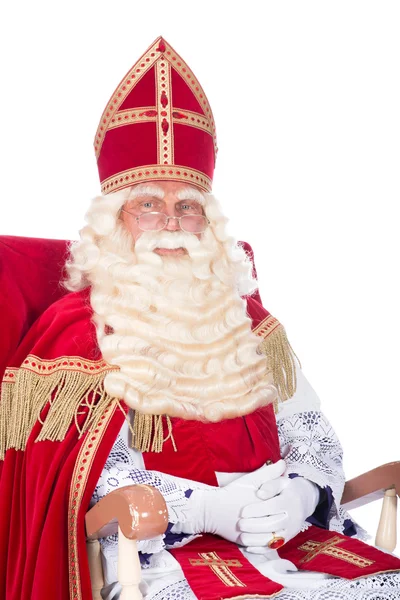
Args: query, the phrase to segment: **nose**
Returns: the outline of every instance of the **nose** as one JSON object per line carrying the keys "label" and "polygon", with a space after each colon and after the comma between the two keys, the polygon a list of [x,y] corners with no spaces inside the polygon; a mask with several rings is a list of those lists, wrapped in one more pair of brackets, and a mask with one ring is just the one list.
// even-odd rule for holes
{"label": "nose", "polygon": [[169,231],[176,231],[180,229],[180,226],[178,218],[173,218],[177,216],[173,214],[175,212],[172,210],[170,211],[166,211],[165,214],[169,217],[168,222],[165,228]]}

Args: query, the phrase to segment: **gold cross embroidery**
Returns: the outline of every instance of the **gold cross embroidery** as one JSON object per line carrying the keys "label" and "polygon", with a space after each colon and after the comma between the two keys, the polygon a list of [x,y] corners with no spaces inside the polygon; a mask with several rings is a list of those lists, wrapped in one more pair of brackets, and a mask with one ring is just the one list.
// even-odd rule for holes
{"label": "gold cross embroidery", "polygon": [[308,562],[320,554],[324,554],[350,563],[358,567],[363,568],[371,565],[376,561],[369,560],[354,553],[337,547],[341,542],[346,541],[341,538],[336,536],[329,540],[321,543],[310,540],[297,548],[308,553],[307,555],[300,560],[300,563]]}
{"label": "gold cross embroidery", "polygon": [[243,566],[238,559],[233,559],[223,560],[214,552],[207,553],[199,553],[200,559],[189,559],[191,566],[206,566],[211,568],[211,569],[227,587],[232,587],[236,586],[241,587],[247,587],[244,583],[239,580],[229,568],[230,567],[234,567],[238,568]]}

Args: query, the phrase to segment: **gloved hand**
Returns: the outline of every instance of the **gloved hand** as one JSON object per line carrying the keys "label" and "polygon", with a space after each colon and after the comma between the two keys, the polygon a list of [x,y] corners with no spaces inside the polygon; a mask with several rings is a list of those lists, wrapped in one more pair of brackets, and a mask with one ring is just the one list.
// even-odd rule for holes
{"label": "gloved hand", "polygon": [[274,533],[276,537],[283,537],[286,543],[300,532],[307,518],[314,512],[319,500],[319,489],[317,485],[310,481],[301,477],[291,479],[284,477],[264,483],[257,492],[257,497],[263,501],[251,503],[243,509],[238,526],[242,533],[239,538],[239,543],[247,547],[247,551],[262,554],[271,552],[267,545]]}
{"label": "gloved hand", "polygon": [[187,507],[182,510],[186,513],[186,521],[179,524],[179,529],[184,533],[192,534],[197,533],[210,533],[217,534],[229,541],[240,543],[241,532],[237,526],[243,509],[246,505],[254,505],[262,503],[255,492],[266,482],[271,482],[281,477],[286,467],[285,460],[279,460],[275,464],[265,465],[256,471],[242,476],[224,487],[215,487],[203,489],[195,489],[190,496]]}
{"label": "gloved hand", "polygon": [[254,565],[261,574],[282,585],[287,588],[304,589],[311,589],[320,588],[323,580],[332,577],[328,574],[308,571],[299,571],[293,563],[284,559],[272,559]]}

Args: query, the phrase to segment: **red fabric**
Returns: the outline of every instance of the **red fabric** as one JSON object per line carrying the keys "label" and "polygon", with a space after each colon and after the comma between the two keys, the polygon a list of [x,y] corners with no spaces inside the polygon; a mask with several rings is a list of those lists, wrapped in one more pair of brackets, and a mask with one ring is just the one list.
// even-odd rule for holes
{"label": "red fabric", "polygon": [[256,596],[260,598],[268,598],[276,594],[283,589],[283,586],[261,575],[242,554],[236,545],[228,542],[216,536],[210,535],[204,535],[179,549],[170,551],[180,564],[192,590],[198,600],[210,600],[236,598],[251,598]]}
{"label": "red fabric", "polygon": [[[160,471],[176,476],[190,479],[212,485],[218,485],[215,472],[251,472],[259,468],[268,460],[275,462],[280,459],[279,443],[273,406],[269,405],[247,416],[223,421],[219,423],[204,423],[197,421],[187,421],[175,418],[171,419],[174,439],[178,452],[174,451],[172,443],[169,439],[164,445],[162,453],[143,452],[144,461],[147,469]],[[168,434],[165,426],[165,439]]]}
{"label": "red fabric", "polygon": [[175,164],[191,168],[206,174],[212,180],[214,169],[214,163],[210,159],[208,149],[210,141],[210,136],[207,132],[188,126],[187,126],[184,121],[173,124],[174,142],[174,160]]}
{"label": "red fabric", "polygon": [[133,109],[137,107],[150,107],[154,105],[154,100],[156,96],[156,89],[154,68],[151,68],[135,85],[135,86],[127,96],[120,106],[120,110]]}
{"label": "red fabric", "polygon": [[[33,600],[69,600],[68,524],[70,483],[77,455],[85,437],[79,440],[75,426],[71,427],[63,442],[34,442],[42,426],[37,422],[32,431],[25,452],[9,450],[3,462],[0,482],[0,597],[5,600],[19,600],[24,597]],[[51,306],[34,325],[17,352],[12,364],[18,366],[29,353],[45,358],[80,355],[84,359],[95,360],[99,355],[95,340],[95,331],[91,321],[91,311],[87,301],[87,293],[69,294]],[[104,464],[123,422],[124,416],[119,410],[110,423],[90,472],[82,502],[79,508],[78,527],[78,542],[82,595],[85,599],[91,597],[90,579],[86,555],[84,519],[90,500]],[[43,419],[48,409],[48,405],[41,414]],[[84,414],[79,417],[82,426]]]}
{"label": "red fabric", "polygon": [[[77,456],[86,436],[79,440],[75,428],[71,427],[64,442],[34,442],[41,428],[39,421],[32,431],[25,452],[9,450],[0,466],[0,598],[7,600],[19,600],[24,597],[34,600],[65,600],[69,599],[68,524],[68,504],[72,474]],[[32,325],[11,360],[2,359],[10,367],[18,367],[29,353],[49,360],[61,356],[78,356],[90,360],[97,360],[101,358],[96,342],[95,330],[91,322],[91,308],[89,302],[88,291],[66,295],[40,315],[52,300],[66,291],[58,285],[67,246],[65,241],[2,237],[1,242],[2,287],[11,292],[2,298],[3,336],[7,335],[10,340],[7,350],[16,345],[28,326]],[[121,411],[117,411],[109,424],[92,466],[78,514],[78,535],[80,582],[83,599],[90,598],[90,580],[86,555],[84,517],[104,464],[123,422],[124,416]],[[210,472],[209,466],[204,459],[204,471]],[[15,315],[15,326],[13,319],[7,320],[7,315]],[[21,299],[14,313],[16,298]],[[47,407],[40,416],[46,416]],[[12,328],[7,329],[8,323],[12,323]]]}
{"label": "red fabric", "polygon": [[[331,531],[327,531],[311,525],[310,528],[299,534],[283,546],[279,551],[280,557],[291,561],[300,569],[322,572],[348,579],[355,579],[386,571],[400,571],[400,559],[388,553],[383,552],[354,538]],[[308,548],[310,544],[318,544],[317,548],[313,550]],[[359,558],[368,560],[354,565],[354,558],[357,563]],[[315,553],[314,558],[309,552]],[[332,555],[332,549],[336,555]]]}
{"label": "red fabric", "polygon": [[[117,129],[111,129],[107,134],[102,147],[101,158],[98,163],[100,181],[103,181],[109,177],[134,167],[139,166],[157,164],[156,124],[153,122],[131,124]],[[128,185],[131,185],[136,182],[129,180]]]}
{"label": "red fabric", "polygon": [[63,240],[57,240],[8,236],[0,236],[0,320],[1,340],[0,363],[0,381],[6,366],[18,344],[34,321],[43,313],[48,306],[64,295],[66,291],[60,284],[68,243]]}
{"label": "red fabric", "polygon": [[194,95],[190,91],[185,81],[173,67],[171,73],[172,84],[174,95],[174,106],[177,110],[181,109],[186,110],[204,115],[204,111],[201,105]]}
{"label": "red fabric", "polygon": [[[34,442],[42,426],[38,421],[32,430],[25,452],[11,450],[7,451],[0,477],[0,599],[15,600],[26,598],[33,600],[68,600],[71,573],[75,563],[79,565],[79,577],[76,581],[83,599],[90,598],[90,578],[86,553],[84,519],[94,489],[115,439],[122,426],[124,414],[117,410],[112,417],[91,464],[87,479],[82,482],[84,491],[82,500],[76,509],[69,507],[70,489],[77,455],[87,436],[79,440],[73,424],[63,442]],[[192,423],[182,423],[182,435],[177,433],[178,445],[189,440],[185,448],[181,448],[170,458],[171,463],[181,460],[181,476],[207,480],[211,469],[243,471],[256,468],[265,457],[277,458],[277,443],[276,431],[265,431],[258,414],[238,420],[230,420],[218,426],[201,426],[204,438],[207,442],[207,457],[204,449],[206,445],[197,431],[192,439],[190,429]],[[95,360],[100,359],[87,292],[67,295],[49,308],[34,325],[17,352],[11,366],[18,366],[27,354],[34,354],[45,359],[78,355],[83,359]],[[69,521],[73,509],[78,510],[77,535],[78,556],[72,559],[68,547]],[[373,572],[400,568],[390,555],[375,550]],[[316,533],[312,528],[284,549],[289,552],[299,540],[314,540]],[[243,435],[246,452],[240,452],[239,445],[233,447],[232,439]],[[319,541],[325,541],[338,534],[317,529]],[[320,567],[327,572],[336,572],[336,567],[331,560]],[[251,317],[255,305],[255,300],[248,299],[248,310]],[[265,425],[272,427],[272,416],[265,411]],[[162,469],[169,473],[176,467],[165,463]],[[199,445],[203,446],[202,461],[196,457]],[[194,472],[195,461],[205,472]],[[48,406],[41,413],[41,419],[45,417]],[[357,545],[357,552],[361,555],[362,548]],[[81,425],[85,414],[79,417]],[[230,463],[229,447],[232,451]],[[79,596],[72,594],[73,600]]]}
{"label": "red fabric", "polygon": [[[205,94],[190,68],[168,43],[159,37],[134,65],[120,82],[109,100],[100,120],[95,139],[95,147],[103,195],[139,182],[166,179],[193,183],[210,192],[216,158],[216,139],[214,119]],[[181,112],[179,120],[174,122],[173,112]],[[195,173],[186,173],[185,169],[192,169]],[[151,120],[142,119],[146,114]],[[160,168],[166,169],[163,176]],[[165,135],[168,131],[172,139]],[[189,113],[182,116],[182,111]]]}

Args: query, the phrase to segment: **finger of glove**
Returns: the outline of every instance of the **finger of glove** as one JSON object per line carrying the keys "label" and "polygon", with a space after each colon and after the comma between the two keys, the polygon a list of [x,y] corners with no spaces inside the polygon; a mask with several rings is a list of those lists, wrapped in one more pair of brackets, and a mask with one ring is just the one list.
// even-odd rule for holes
{"label": "finger of glove", "polygon": [[280,460],[273,464],[269,465],[264,465],[260,468],[251,473],[244,475],[239,479],[235,481],[233,485],[242,486],[252,487],[257,489],[266,482],[272,480],[276,479],[281,476],[284,472],[286,468],[286,464],[284,460],[280,459]]}
{"label": "finger of glove", "polygon": [[281,515],[276,515],[271,517],[261,518],[252,518],[240,519],[238,522],[238,527],[241,532],[256,533],[261,533],[266,534],[274,532],[278,529],[284,529],[288,524],[288,516],[285,514]]}
{"label": "finger of glove", "polygon": [[[272,514],[276,514],[284,511],[286,503],[284,498],[282,502],[282,497],[277,494],[272,498],[265,500],[250,503],[244,506],[241,512],[240,516],[241,518],[262,517],[266,517]],[[276,488],[280,490],[280,485],[277,481]],[[259,495],[257,492],[257,496]]]}
{"label": "finger of glove", "polygon": [[264,500],[272,498],[280,493],[288,486],[288,481],[290,484],[290,479],[282,476],[278,478],[267,482],[262,485],[257,492],[257,496]]}
{"label": "finger of glove", "polygon": [[240,518],[265,517],[285,512],[288,508],[287,498],[281,494],[270,499],[248,504],[243,508],[240,515],[242,517]]}
{"label": "finger of glove", "polygon": [[[242,533],[239,537],[239,541],[241,545],[248,547],[259,547],[268,548],[268,544],[273,538],[272,534],[266,533]],[[286,530],[282,529],[275,532],[274,533],[276,537],[282,537],[286,540],[285,535]]]}

